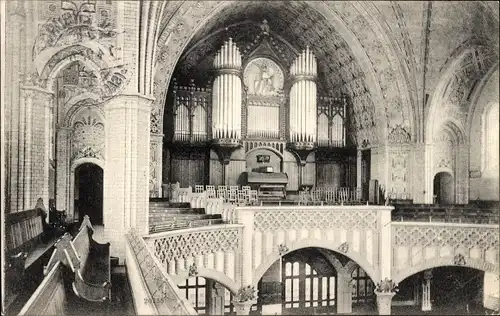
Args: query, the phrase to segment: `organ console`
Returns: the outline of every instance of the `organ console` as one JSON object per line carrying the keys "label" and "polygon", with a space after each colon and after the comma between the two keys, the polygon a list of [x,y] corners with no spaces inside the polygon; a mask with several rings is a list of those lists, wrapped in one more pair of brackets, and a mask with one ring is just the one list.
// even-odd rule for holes
{"label": "organ console", "polygon": [[273,168],[269,166],[257,168],[250,172],[245,172],[244,181],[246,185],[250,186],[253,190],[257,190],[258,194],[258,198],[261,200],[265,200],[286,199],[286,188],[288,181],[288,177],[286,173],[274,172]]}

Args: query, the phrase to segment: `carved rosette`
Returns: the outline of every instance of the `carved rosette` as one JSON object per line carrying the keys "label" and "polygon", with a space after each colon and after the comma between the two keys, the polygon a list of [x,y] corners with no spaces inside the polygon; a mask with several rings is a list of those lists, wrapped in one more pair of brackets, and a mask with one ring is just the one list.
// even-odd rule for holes
{"label": "carved rosette", "polygon": [[105,131],[104,124],[96,114],[91,112],[86,116],[82,116],[76,119],[73,125],[74,130],[73,135],[73,141],[72,160],[80,158],[93,158],[104,159],[104,139]]}

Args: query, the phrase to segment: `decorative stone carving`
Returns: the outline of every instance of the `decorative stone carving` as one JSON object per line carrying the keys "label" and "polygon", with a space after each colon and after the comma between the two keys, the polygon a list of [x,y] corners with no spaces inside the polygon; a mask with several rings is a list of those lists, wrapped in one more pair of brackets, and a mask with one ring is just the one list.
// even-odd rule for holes
{"label": "decorative stone carving", "polygon": [[443,158],[438,161],[437,166],[439,168],[450,168],[452,167],[451,160],[448,158]]}
{"label": "decorative stone carving", "polygon": [[466,265],[466,261],[464,256],[461,254],[456,254],[453,261],[455,265],[457,265],[461,266]]}
{"label": "decorative stone carving", "polygon": [[375,292],[382,293],[394,293],[398,291],[398,285],[390,279],[386,278],[385,279],[377,283],[376,286]]}
{"label": "decorative stone carving", "polygon": [[198,269],[195,263],[193,263],[189,268],[188,276],[191,277],[197,276],[198,274]]}
{"label": "decorative stone carving", "polygon": [[239,289],[235,297],[235,301],[238,302],[243,302],[252,301],[257,299],[256,289],[252,286],[248,285]]}
{"label": "decorative stone carving", "polygon": [[87,116],[80,117],[74,124],[73,143],[73,152],[72,159],[75,159],[85,157],[89,157],[103,159],[104,141],[104,125],[92,112]]}
{"label": "decorative stone carving", "polygon": [[[61,6],[61,17],[49,19],[42,27],[35,41],[33,49],[33,60],[42,51],[50,47],[70,45],[90,40],[97,40],[115,37],[118,33],[113,29],[109,20],[101,19],[98,27],[94,27],[95,9],[95,4],[91,3],[82,3],[79,8],[75,3],[69,1],[62,1]],[[109,45],[110,55],[114,56]]]}
{"label": "decorative stone carving", "polygon": [[441,247],[448,246],[454,248],[459,248],[463,247],[467,249],[478,248],[485,250],[490,249],[497,249],[500,245],[499,241],[498,228],[489,229],[483,228],[479,230],[473,227],[455,227],[435,226],[415,225],[413,226],[393,226],[393,234],[394,246],[417,247]]}
{"label": "decorative stone carving", "polygon": [[157,149],[156,151],[157,144],[152,142],[150,144],[150,155],[149,164],[150,170],[149,185],[149,189],[150,197],[158,197],[157,182],[158,182],[156,169],[157,171]]}
{"label": "decorative stone carving", "polygon": [[338,248],[339,251],[343,253],[347,253],[349,249],[349,244],[346,242],[345,242],[341,244]]}
{"label": "decorative stone carving", "polygon": [[292,209],[294,210],[259,211],[255,211],[254,218],[254,229],[262,231],[277,231],[281,230],[286,231],[293,229],[297,230],[304,229],[315,229],[342,228],[351,229],[356,226],[359,229],[370,229],[374,231],[377,229],[377,214],[375,211],[355,210],[309,210]]}
{"label": "decorative stone carving", "polygon": [[193,257],[197,255],[210,253],[230,251],[238,249],[241,236],[238,229],[231,228],[229,229],[225,229],[206,231],[194,232],[184,235],[178,235],[156,238],[153,243],[154,252],[157,258],[164,263],[168,263],[172,260],[189,257]]}
{"label": "decorative stone carving", "polygon": [[284,244],[280,244],[278,247],[278,251],[280,256],[282,256],[289,252],[289,248],[285,245]]}
{"label": "decorative stone carving", "polygon": [[396,144],[401,144],[410,143],[411,139],[410,135],[404,127],[400,125],[395,125],[389,133],[388,139],[389,143]]}

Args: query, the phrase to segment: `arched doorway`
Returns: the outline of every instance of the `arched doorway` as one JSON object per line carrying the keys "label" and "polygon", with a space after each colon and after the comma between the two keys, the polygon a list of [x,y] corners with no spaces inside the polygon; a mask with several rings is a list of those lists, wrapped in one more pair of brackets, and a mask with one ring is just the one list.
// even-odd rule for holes
{"label": "arched doorway", "polygon": [[447,172],[440,172],[435,175],[434,180],[433,188],[434,199],[434,203],[441,204],[451,204],[455,203],[455,199],[454,180],[453,176]]}
{"label": "arched doorway", "polygon": [[81,223],[84,215],[88,215],[93,225],[103,225],[103,169],[97,165],[92,163],[84,163],[76,168],[75,173],[75,209],[78,213],[78,218]]}

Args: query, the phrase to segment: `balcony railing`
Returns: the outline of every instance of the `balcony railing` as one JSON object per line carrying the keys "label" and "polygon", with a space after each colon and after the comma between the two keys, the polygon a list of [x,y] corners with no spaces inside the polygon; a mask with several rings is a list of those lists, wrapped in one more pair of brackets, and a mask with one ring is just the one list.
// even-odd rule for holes
{"label": "balcony railing", "polygon": [[197,315],[197,313],[190,303],[181,295],[176,284],[173,281],[157,258],[153,254],[142,237],[131,231],[126,235],[127,241],[127,252],[126,256],[128,273],[134,295],[136,310],[138,314],[173,315]]}

